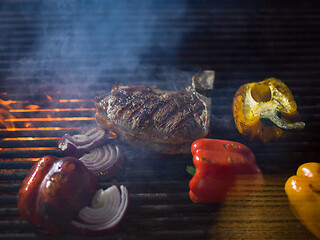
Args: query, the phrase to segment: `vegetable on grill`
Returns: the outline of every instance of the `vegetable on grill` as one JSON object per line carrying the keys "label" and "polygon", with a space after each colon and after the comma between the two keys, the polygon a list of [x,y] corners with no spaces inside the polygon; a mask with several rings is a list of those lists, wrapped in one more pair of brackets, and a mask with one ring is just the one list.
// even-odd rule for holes
{"label": "vegetable on grill", "polygon": [[93,173],[97,176],[99,180],[105,180],[115,176],[122,167],[124,160],[123,152],[118,145],[114,146],[108,144],[96,148],[78,159],[87,167],[89,171]]}
{"label": "vegetable on grill", "polygon": [[72,136],[68,134],[66,134],[59,139],[58,145],[59,149],[66,153],[67,154],[74,157],[80,157],[106,142],[108,135],[107,131],[101,129],[97,126],[94,127],[84,128],[80,134],[77,134]]}
{"label": "vegetable on grill", "polygon": [[97,190],[97,177],[89,171],[78,159],[71,157],[67,157],[59,159],[53,156],[44,156],[33,166],[28,175],[24,180],[18,193],[18,201],[17,199],[18,208],[22,218],[40,227],[43,227],[46,232],[55,233],[59,233],[65,231],[71,219],[77,216],[78,212],[85,206],[90,204],[92,198]]}
{"label": "vegetable on grill", "polygon": [[254,194],[258,191],[262,190],[264,183],[264,178],[261,169],[257,166],[255,157],[252,151],[243,144],[231,141],[214,139],[200,139],[193,142],[191,149],[193,156],[193,162],[195,167],[188,167],[187,170],[193,176],[189,183],[190,190],[189,195],[191,200],[196,203],[212,203],[221,202],[227,200],[233,200],[245,197]]}
{"label": "vegetable on grill", "polygon": [[93,199],[90,207],[88,206],[85,207],[80,211],[76,220],[71,221],[71,227],[73,231],[81,235],[88,236],[100,236],[111,231],[115,229],[123,218],[128,206],[128,192],[125,186],[122,185],[120,186],[121,194],[117,187],[113,185],[105,190],[99,189]]}
{"label": "vegetable on grill", "polygon": [[284,83],[277,79],[273,78],[269,78],[260,82],[247,83],[241,86],[236,93],[233,100],[233,114],[235,123],[240,133],[251,141],[255,141],[265,143],[288,136],[290,131],[300,130],[304,128],[305,124],[304,122],[300,122],[300,117],[297,109],[297,105],[289,88]]}
{"label": "vegetable on grill", "polygon": [[101,189],[97,190],[98,182],[96,176],[88,170],[82,162],[75,158],[71,157],[67,157],[59,159],[53,156],[44,156],[34,165],[27,176],[24,180],[18,193],[18,209],[23,219],[28,221],[39,227],[39,230],[45,233],[58,234],[71,230],[78,234],[88,236],[95,236],[109,232],[117,226],[123,218],[128,206],[128,192],[125,186],[120,185],[121,195],[116,186],[111,186],[105,190]]}
{"label": "vegetable on grill", "polygon": [[291,208],[296,216],[316,237],[320,239],[320,163],[313,162],[309,162],[301,165],[298,169],[295,175],[290,177],[287,181],[285,185],[285,191],[288,197],[290,204]]}
{"label": "vegetable on grill", "polygon": [[101,129],[97,126],[82,128],[81,133],[72,136],[68,134],[66,134],[60,138],[58,145],[59,149],[65,153],[74,157],[76,157],[87,167],[89,171],[93,173],[97,176],[99,180],[105,180],[110,178],[114,176],[121,168],[124,162],[125,158],[122,148],[117,145],[114,146],[106,142],[116,136],[115,133]]}

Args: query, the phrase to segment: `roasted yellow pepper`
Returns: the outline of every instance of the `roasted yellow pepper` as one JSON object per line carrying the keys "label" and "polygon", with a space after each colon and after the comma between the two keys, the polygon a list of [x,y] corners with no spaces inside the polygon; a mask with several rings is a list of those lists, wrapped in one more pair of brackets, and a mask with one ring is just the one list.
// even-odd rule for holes
{"label": "roasted yellow pepper", "polygon": [[285,191],[287,195],[290,202],[290,205],[294,213],[301,222],[303,224],[318,238],[320,239],[320,163],[313,162],[309,162],[304,164],[299,167],[295,176],[290,177],[287,181],[285,185]]}
{"label": "roasted yellow pepper", "polygon": [[285,137],[290,130],[300,130],[304,128],[305,124],[299,121],[300,117],[297,109],[297,105],[289,88],[284,83],[277,79],[273,78],[269,78],[260,82],[247,83],[241,86],[236,93],[233,100],[233,114],[235,123],[240,133],[250,140],[264,143],[284,137]]}

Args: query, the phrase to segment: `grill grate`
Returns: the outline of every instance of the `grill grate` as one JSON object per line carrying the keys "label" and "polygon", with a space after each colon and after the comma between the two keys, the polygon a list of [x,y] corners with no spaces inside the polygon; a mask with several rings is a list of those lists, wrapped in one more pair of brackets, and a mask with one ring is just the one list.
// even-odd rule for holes
{"label": "grill grate", "polygon": [[[0,239],[49,239],[53,237],[37,235],[34,226],[20,219],[16,203],[16,195],[22,181],[36,159],[45,155],[65,156],[57,148],[57,141],[64,133],[75,134],[81,127],[95,123],[93,98],[109,91],[115,81],[129,85],[139,84],[156,85],[164,89],[180,89],[187,86],[193,74],[204,69],[215,69],[216,75],[212,114],[212,137],[243,142],[254,151],[258,162],[265,174],[266,184],[264,191],[252,199],[229,202],[219,205],[198,205],[191,202],[188,195],[188,183],[190,178],[184,169],[193,162],[190,155],[168,156],[130,150],[130,156],[125,166],[112,181],[100,182],[101,187],[126,185],[130,193],[130,205],[124,220],[117,230],[101,239],[315,239],[292,214],[283,187],[288,177],[294,174],[301,163],[318,160],[320,138],[318,133],[320,120],[319,109],[320,84],[319,9],[306,2],[291,1],[290,6],[286,3],[269,1],[268,6],[258,2],[247,7],[231,1],[220,4],[203,1],[168,2],[139,4],[135,1],[126,4],[95,1],[89,3],[85,1],[60,3],[53,1],[3,1],[0,6],[0,27],[2,31],[0,38],[0,206]],[[306,128],[290,139],[263,145],[248,142],[241,137],[234,126],[231,107],[233,96],[239,86],[247,82],[259,81],[272,76],[282,79],[293,92]],[[68,234],[67,239],[82,239]]]}

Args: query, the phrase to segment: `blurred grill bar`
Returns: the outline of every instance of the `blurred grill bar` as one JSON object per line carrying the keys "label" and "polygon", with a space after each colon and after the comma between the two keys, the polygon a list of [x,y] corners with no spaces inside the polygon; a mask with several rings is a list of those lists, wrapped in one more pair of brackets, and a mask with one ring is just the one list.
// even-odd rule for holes
{"label": "blurred grill bar", "polygon": [[[46,155],[65,156],[57,148],[57,141],[64,133],[75,134],[85,125],[95,124],[93,98],[109,91],[114,83],[156,85],[164,89],[179,90],[187,86],[195,73],[209,68],[217,71],[213,101],[211,137],[243,142],[253,150],[266,178],[265,190],[252,199],[209,205],[198,205],[191,202],[188,195],[190,178],[184,169],[192,163],[192,155],[169,156],[136,152],[129,158],[125,166],[112,181],[100,182],[101,187],[106,188],[111,185],[126,185],[130,193],[130,204],[125,219],[116,231],[98,239],[315,239],[291,212],[283,187],[288,177],[294,174],[299,165],[308,161],[317,161],[320,149],[319,125],[320,121],[320,47],[319,43],[320,9],[310,1],[289,1],[269,1],[265,3],[255,1],[246,6],[250,1],[216,3],[212,1],[147,2],[143,4],[133,1],[112,4],[100,1],[78,1],[76,6],[73,2],[35,1],[2,1],[0,8],[0,101],[0,239],[52,239],[52,237],[39,235],[34,226],[20,219],[16,203],[17,193],[22,181],[33,164],[40,157]],[[268,77],[277,77],[286,83],[293,93],[306,128],[290,139],[264,145],[247,142],[237,131],[233,123],[232,108],[232,98],[237,89],[244,83],[263,80]],[[83,239],[74,235],[66,235],[67,239]]]}

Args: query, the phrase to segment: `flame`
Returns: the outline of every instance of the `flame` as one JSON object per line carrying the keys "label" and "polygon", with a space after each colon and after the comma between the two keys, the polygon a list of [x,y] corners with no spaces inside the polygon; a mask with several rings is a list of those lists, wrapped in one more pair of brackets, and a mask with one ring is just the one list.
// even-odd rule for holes
{"label": "flame", "polygon": [[96,118],[92,117],[61,117],[53,118],[48,114],[46,118],[13,118],[5,119],[4,122],[17,122],[34,121],[84,121],[93,120]]}
{"label": "flame", "polygon": [[[68,116],[64,117],[55,117],[54,112],[71,112],[94,111],[96,108],[84,108],[78,107],[74,108],[70,107],[64,108],[43,108],[39,105],[34,104],[28,101],[24,101],[4,100],[0,99],[0,133],[3,132],[50,131],[80,130],[83,128],[71,126],[66,127],[44,126],[38,126],[33,122],[44,122],[55,121],[59,122],[64,121],[91,121],[95,119],[94,117],[83,117],[79,116],[71,117]],[[11,137],[9,132],[7,133],[9,137],[2,138],[1,141],[28,141],[29,143],[32,141],[47,141],[60,139],[60,137],[52,136],[54,137],[46,136],[34,136],[36,137],[23,136]],[[12,147],[4,147],[0,148],[0,151],[12,152],[17,151],[57,151],[59,147],[40,147],[34,146],[26,147],[14,146]],[[80,99],[64,99],[56,100],[47,94],[46,97],[50,102],[55,101],[62,103],[70,103],[87,102],[90,100]],[[38,161],[40,158],[11,158],[9,159],[1,159],[1,161]],[[38,116],[27,115],[23,116],[22,113],[38,113],[40,112],[45,114],[38,117]],[[116,134],[112,132],[110,138],[116,138]],[[21,122],[18,128],[15,124],[16,122]],[[16,171],[17,169],[13,170],[2,170],[5,171]]]}
{"label": "flame", "polygon": [[61,138],[57,137],[16,137],[14,138],[4,138],[1,140],[6,141],[34,141],[49,140],[56,140]]}
{"label": "flame", "polygon": [[[78,111],[93,111],[96,109],[94,108],[61,108],[47,109],[43,109],[35,108],[35,107],[31,109],[12,109],[8,111],[11,112],[61,112]],[[38,105],[34,105],[32,106],[36,106]]]}
{"label": "flame", "polygon": [[13,128],[14,126],[15,125],[11,122],[6,122],[6,120],[11,118],[15,118],[15,116],[10,113],[10,111],[11,107],[9,105],[15,102],[10,100],[7,101],[0,99],[0,128]]}
{"label": "flame", "polygon": [[4,109],[0,108],[0,128],[13,128],[15,127],[13,123],[14,122],[7,122],[6,120],[11,118],[15,118],[15,116],[14,116],[8,111]]}
{"label": "flame", "polygon": [[38,158],[11,158],[9,159],[1,159],[1,161],[5,162],[9,162],[24,161],[37,161],[40,159]]}
{"label": "flame", "polygon": [[0,151],[41,151],[56,150],[59,148],[55,147],[20,147],[18,148],[0,148]]}
{"label": "flame", "polygon": [[0,127],[0,132],[3,131],[38,131],[36,130],[43,131],[51,131],[68,130],[78,130],[82,128],[80,127],[45,127],[29,128],[15,128],[16,127],[12,128],[2,129]]}
{"label": "flame", "polygon": [[0,99],[0,105],[2,105],[8,107],[10,107],[8,106],[14,103],[26,103],[29,101],[22,101],[8,100],[4,100]]}
{"label": "flame", "polygon": [[89,100],[81,99],[60,99],[59,101],[60,103],[73,102],[73,103],[76,102],[86,102]]}

